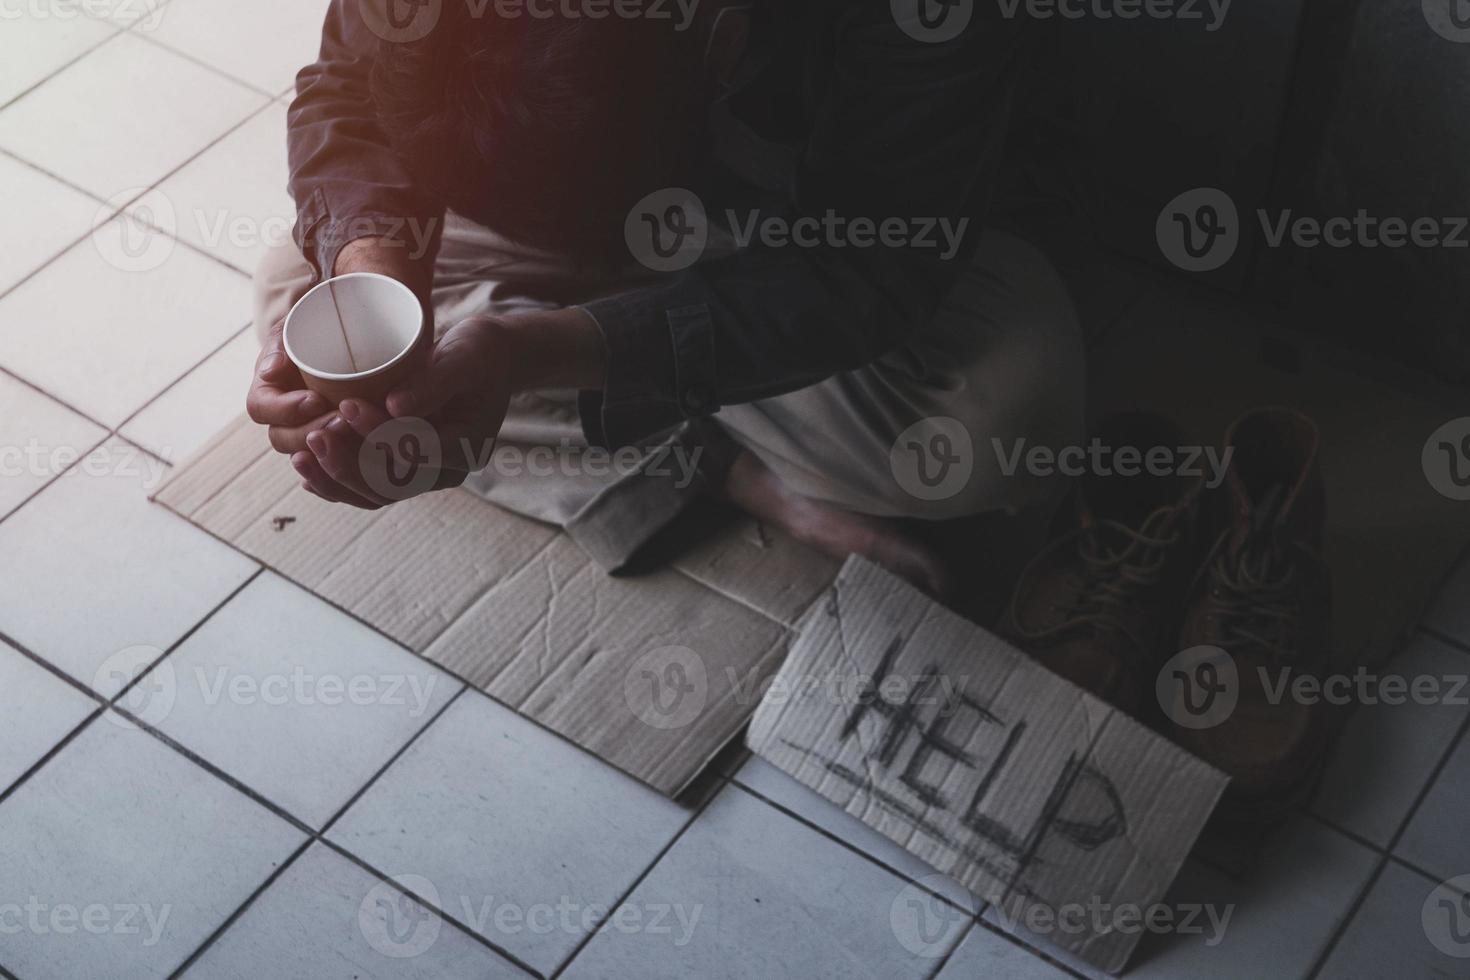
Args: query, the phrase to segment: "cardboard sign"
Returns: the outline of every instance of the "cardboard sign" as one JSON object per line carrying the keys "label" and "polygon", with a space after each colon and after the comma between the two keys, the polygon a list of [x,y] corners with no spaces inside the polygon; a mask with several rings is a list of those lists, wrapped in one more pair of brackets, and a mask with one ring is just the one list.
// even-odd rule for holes
{"label": "cardboard sign", "polygon": [[853,557],[799,625],[799,636],[753,717],[746,741],[752,750],[992,903],[1012,922],[1063,922],[1046,937],[1101,970],[1121,971],[1142,931],[1093,927],[1108,916],[1068,914],[1074,909],[1146,909],[1161,900],[1224,788],[1227,777],[873,565]]}

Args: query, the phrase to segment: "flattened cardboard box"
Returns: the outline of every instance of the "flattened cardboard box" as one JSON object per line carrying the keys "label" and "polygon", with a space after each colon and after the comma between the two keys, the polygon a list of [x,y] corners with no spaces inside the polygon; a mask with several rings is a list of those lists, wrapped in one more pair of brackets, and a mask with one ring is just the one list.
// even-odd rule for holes
{"label": "flattened cardboard box", "polygon": [[1222,774],[871,564],[851,558],[824,597],[813,603],[799,627],[799,636],[753,717],[746,742],[753,751],[995,905],[1007,920],[1024,923],[1068,916],[1068,927],[1049,930],[1048,938],[1093,965],[1116,974],[1131,954],[1142,930],[1109,929],[1094,916],[1073,916],[1073,909],[1146,910],[1162,899],[1227,783]]}
{"label": "flattened cardboard box", "polygon": [[269,449],[263,429],[242,418],[220,433],[153,495],[157,502],[620,769],[667,795],[678,795],[745,725],[759,692],[787,653],[797,618],[831,580],[837,564],[753,524],[738,525],[658,572],[629,580],[606,575],[557,529],[508,513],[463,490],[429,495],[371,513],[326,503],[299,488],[299,479],[285,459]]}

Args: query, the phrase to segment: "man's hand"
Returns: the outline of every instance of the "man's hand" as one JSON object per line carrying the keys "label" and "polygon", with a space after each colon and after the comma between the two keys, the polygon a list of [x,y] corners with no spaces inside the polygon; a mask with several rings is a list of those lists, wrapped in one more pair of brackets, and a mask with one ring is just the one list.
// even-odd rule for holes
{"label": "man's hand", "polygon": [[[553,387],[600,388],[606,354],[597,324],[582,310],[572,309],[502,318],[474,317],[455,325],[438,340],[425,365],[379,407],[355,398],[341,404],[339,418],[305,436],[307,451],[293,453],[292,461],[308,490],[328,500],[372,510],[418,493],[455,487],[487,463],[511,398],[518,391]],[[415,458],[402,458],[401,446]]]}
{"label": "man's hand", "polygon": [[[282,336],[284,320],[271,327],[257,362],[255,378],[247,395],[247,414],[257,423],[268,426],[270,443],[275,450],[287,455],[306,451],[308,433],[322,429],[336,417],[335,408],[319,395],[306,390],[301,374],[285,354]],[[410,261],[408,249],[400,243],[378,238],[362,238],[351,242],[340,250],[334,265],[334,276],[355,272],[374,272],[397,279],[424,295],[417,287],[425,279],[427,264]]]}

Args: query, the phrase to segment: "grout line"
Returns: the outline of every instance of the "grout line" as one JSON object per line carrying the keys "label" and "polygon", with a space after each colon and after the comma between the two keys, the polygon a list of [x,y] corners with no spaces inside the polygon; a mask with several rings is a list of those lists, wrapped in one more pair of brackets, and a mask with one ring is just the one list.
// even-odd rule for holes
{"label": "grout line", "polygon": [[1385,847],[1379,850],[1377,862],[1364,887],[1359,891],[1349,909],[1337,924],[1322,951],[1307,974],[1304,980],[1317,980],[1332,954],[1353,923],[1393,855],[1395,849],[1428,795],[1436,784],[1461,740],[1470,729],[1470,716],[1466,716],[1453,736],[1449,739],[1437,763],[1423,784]]}
{"label": "grout line", "polygon": [[203,59],[179,47],[152,36],[151,32],[137,32],[132,35],[138,38],[209,71],[220,78],[247,89],[252,93],[276,101],[278,95],[238,76],[234,75]]}
{"label": "grout line", "polygon": [[225,919],[175,970],[168,974],[168,980],[173,980],[184,975],[218,938],[224,934],[264,892],[272,886],[313,844],[312,838],[308,836],[298,846],[272,873],[268,875],[234,912]]}
{"label": "grout line", "polygon": [[1042,949],[1030,946],[1019,937],[1005,931],[982,917],[977,917],[977,929],[983,929],[996,935],[1013,945],[1039,959],[1068,976],[1083,980],[1089,980],[1084,974]]}
{"label": "grout line", "polygon": [[[222,936],[226,933],[254,902],[296,860],[314,843],[320,842],[338,821],[377,782],[379,778],[391,768],[394,763],[417,742],[422,735],[434,726],[435,721],[440,720],[440,716],[465,693],[466,688],[462,685],[431,717],[420,726],[409,740],[383,764],[369,778],[333,816],[322,827],[319,832],[313,832],[291,857],[291,861],[285,861],[281,868],[244,901],[214,932],[209,934],[193,953],[184,962],[180,967],[171,974],[171,978],[180,976],[202,955]],[[396,888],[398,883],[393,883]]]}
{"label": "grout line", "polygon": [[318,836],[325,837],[334,826],[400,758],[406,754],[419,740],[470,688],[462,684],[459,690],[452,696],[422,725],[411,736],[322,826]]}
{"label": "grout line", "polygon": [[[733,783],[720,772],[720,785],[710,791],[706,797],[693,811],[685,822],[673,836],[658,852],[639,875],[609,907],[608,920],[628,901],[636,890],[661,862],[665,856],[682,838],[689,829],[718,797],[722,795]],[[570,955],[550,975],[549,980],[557,980],[576,960],[590,942],[602,930],[596,929],[588,932],[577,944]]]}
{"label": "grout line", "polygon": [[[738,777],[732,776],[728,781],[734,786],[855,854],[870,863],[874,864],[906,882],[914,885],[953,908],[970,916],[969,911],[956,905],[951,899],[928,887],[907,873],[891,866],[875,856],[869,854],[792,810],[740,782]],[[979,902],[979,909],[971,916],[978,918],[989,904],[971,891],[972,896]]]}
{"label": "grout line", "polygon": [[389,884],[427,909],[434,910],[442,921],[458,929],[466,935],[533,977],[542,978],[543,974],[508,951],[501,948],[484,936],[474,931],[446,911],[374,867],[355,854],[328,838],[318,837],[317,843],[330,849],[380,880]]}
{"label": "grout line", "polygon": [[90,713],[9,786],[0,790],[0,805],[13,795],[18,788],[28,781],[31,776],[42,768],[68,745],[107,709],[102,704],[91,709]]}
{"label": "grout line", "polygon": [[98,24],[112,31],[61,64],[38,80],[9,99],[0,104],[0,111],[7,109],[34,92],[42,86],[108,43],[130,31],[131,25],[124,27],[110,21],[87,17],[89,22]]}
{"label": "grout line", "polygon": [[144,677],[182,646],[210,620],[260,577],[264,571],[263,566],[257,565],[257,569],[212,608],[143,670],[140,670],[136,676],[108,701],[108,706],[116,708],[119,704]]}
{"label": "grout line", "polygon": [[[119,422],[114,433],[123,438],[129,438],[122,435],[121,430],[127,426],[171,391],[181,384],[213,357],[217,355],[251,329],[251,325],[247,323],[203,356],[200,361],[193,365],[177,378],[156,393],[145,403],[125,418]],[[158,459],[168,462],[156,453],[130,439],[134,445]],[[169,463],[171,468],[177,464]]]}

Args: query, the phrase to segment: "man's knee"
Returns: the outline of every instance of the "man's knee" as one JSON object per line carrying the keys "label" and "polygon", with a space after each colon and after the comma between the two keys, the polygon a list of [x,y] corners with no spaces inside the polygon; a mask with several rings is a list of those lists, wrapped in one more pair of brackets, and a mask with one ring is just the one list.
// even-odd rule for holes
{"label": "man's knee", "polygon": [[315,272],[293,241],[271,246],[265,253],[257,266],[253,281],[254,332],[258,340],[262,340],[273,326],[284,318],[294,304],[310,286]]}

